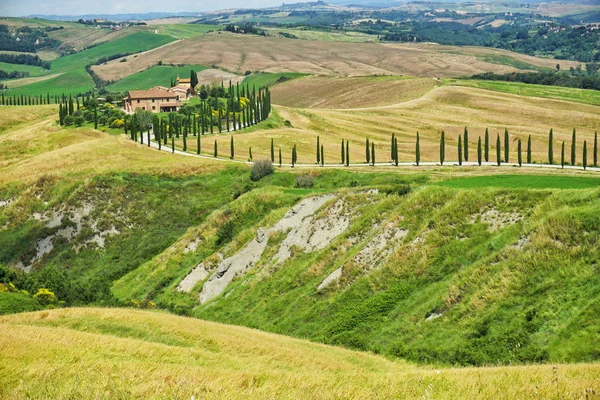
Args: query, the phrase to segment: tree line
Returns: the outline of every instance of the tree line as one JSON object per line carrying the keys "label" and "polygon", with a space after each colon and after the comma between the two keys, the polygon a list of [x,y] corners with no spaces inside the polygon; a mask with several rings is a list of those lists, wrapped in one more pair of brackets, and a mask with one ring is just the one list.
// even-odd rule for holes
{"label": "tree line", "polygon": [[600,76],[597,76],[596,67],[598,63],[589,63],[588,76],[572,74],[549,72],[540,72],[496,74],[491,72],[473,75],[469,79],[513,82],[522,82],[522,83],[575,88],[600,90]]}
{"label": "tree line", "polygon": [[45,69],[50,69],[50,61],[44,61],[36,55],[24,54],[6,54],[2,53],[4,54],[0,54],[0,62],[25,65],[39,66]]}
{"label": "tree line", "polygon": [[0,104],[8,106],[31,106],[53,104],[57,104],[64,103],[69,99],[64,94],[60,95],[50,95],[48,92],[46,96],[42,95],[35,96],[20,94],[22,95],[16,95],[10,96],[0,92]]}

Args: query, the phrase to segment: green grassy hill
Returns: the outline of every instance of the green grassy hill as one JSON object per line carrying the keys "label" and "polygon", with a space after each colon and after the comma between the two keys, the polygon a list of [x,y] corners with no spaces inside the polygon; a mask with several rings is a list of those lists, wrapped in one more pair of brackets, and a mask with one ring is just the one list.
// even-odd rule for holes
{"label": "green grassy hill", "polygon": [[169,87],[171,79],[175,79],[179,75],[182,77],[189,77],[191,69],[198,72],[207,68],[207,67],[196,65],[174,67],[170,66],[155,66],[138,73],[130,75],[110,85],[105,89],[115,92],[123,92],[134,89],[147,89],[156,86],[162,86]]}
{"label": "green grassy hill", "polygon": [[263,399],[267,398],[292,399],[434,398],[438,399],[543,398],[593,398],[600,369],[598,365],[566,365],[487,368],[439,369],[386,359],[380,356],[327,346],[244,328],[213,323],[156,312],[121,309],[64,309],[0,317],[0,397],[7,399],[18,398],[45,399],[100,398]]}

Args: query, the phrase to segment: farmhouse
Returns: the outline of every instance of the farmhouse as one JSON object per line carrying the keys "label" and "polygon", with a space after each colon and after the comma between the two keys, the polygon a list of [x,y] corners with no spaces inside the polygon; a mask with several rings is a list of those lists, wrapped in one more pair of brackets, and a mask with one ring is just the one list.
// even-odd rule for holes
{"label": "farmhouse", "polygon": [[176,111],[183,105],[180,99],[180,94],[170,91],[163,87],[156,87],[148,90],[135,90],[129,91],[127,98],[125,100],[125,111],[129,113],[135,112],[136,109],[140,108],[143,110],[154,112],[163,112]]}

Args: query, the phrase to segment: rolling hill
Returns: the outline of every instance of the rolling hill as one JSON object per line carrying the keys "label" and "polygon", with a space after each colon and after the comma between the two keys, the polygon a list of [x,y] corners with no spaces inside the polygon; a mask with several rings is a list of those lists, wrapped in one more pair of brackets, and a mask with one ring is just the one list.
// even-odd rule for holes
{"label": "rolling hill", "polygon": [[396,398],[420,398],[430,396],[441,399],[462,398],[550,398],[558,393],[566,399],[594,396],[599,369],[598,365],[570,365],[451,369],[424,367],[398,361],[391,361],[379,356],[327,346],[244,328],[219,324],[154,312],[117,309],[65,309],[0,317],[0,356],[3,361],[0,367],[0,395],[4,398],[45,398],[64,399],[77,397],[96,398],[198,398],[259,399],[270,398],[293,399],[367,398],[374,395]]}

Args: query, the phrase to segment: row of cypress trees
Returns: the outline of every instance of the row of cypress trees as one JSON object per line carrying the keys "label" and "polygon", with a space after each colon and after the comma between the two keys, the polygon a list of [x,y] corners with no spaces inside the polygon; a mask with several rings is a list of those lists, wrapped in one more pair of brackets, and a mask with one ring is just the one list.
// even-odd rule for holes
{"label": "row of cypress trees", "polygon": [[53,95],[51,96],[48,92],[46,96],[42,95],[33,95],[35,96],[20,94],[22,95],[15,95],[9,96],[2,93],[0,95],[0,104],[8,106],[33,106],[37,105],[58,104],[66,102],[66,97],[63,93],[61,96],[57,95]]}

